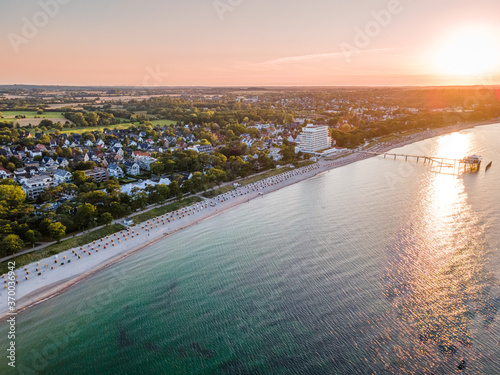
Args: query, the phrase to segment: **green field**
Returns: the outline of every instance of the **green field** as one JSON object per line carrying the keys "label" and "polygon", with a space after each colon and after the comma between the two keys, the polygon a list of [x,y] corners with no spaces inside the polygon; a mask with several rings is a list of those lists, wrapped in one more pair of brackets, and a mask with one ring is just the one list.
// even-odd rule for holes
{"label": "green field", "polygon": [[168,125],[166,126],[173,125],[174,125],[178,122],[176,121],[171,120],[167,120],[163,119],[165,120],[155,120],[151,121],[153,125],[153,126],[160,125]]}
{"label": "green field", "polygon": [[57,244],[57,243],[46,247],[38,251],[16,257],[8,261],[0,263],[0,274],[6,273],[8,269],[8,262],[12,261],[16,262],[16,268],[22,267],[33,262],[52,256],[75,247],[82,246],[91,242],[97,240],[106,236],[125,229],[124,225],[118,224],[113,224],[83,235],[75,237],[71,237]]}
{"label": "green field", "polygon": [[123,123],[121,124],[110,125],[102,126],[83,127],[69,128],[65,128],[60,132],[63,133],[78,133],[80,134],[84,132],[100,131],[106,129],[104,128],[111,129],[124,129],[128,128],[132,124],[128,123]]}
{"label": "green field", "polygon": [[134,223],[137,224],[154,218],[165,214],[169,212],[181,209],[181,208],[189,206],[195,203],[203,201],[203,199],[197,196],[193,196],[188,198],[159,207],[137,215],[133,217]]}
{"label": "green field", "polygon": [[15,119],[15,116],[19,115],[23,115],[27,118],[53,118],[64,119],[64,117],[63,112],[44,112],[43,114],[39,115],[38,115],[36,111],[2,111],[3,117],[7,119]]}

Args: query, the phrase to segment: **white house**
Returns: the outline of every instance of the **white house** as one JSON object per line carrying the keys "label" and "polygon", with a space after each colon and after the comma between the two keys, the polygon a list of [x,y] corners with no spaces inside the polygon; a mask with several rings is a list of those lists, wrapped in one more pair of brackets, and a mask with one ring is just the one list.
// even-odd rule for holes
{"label": "white house", "polygon": [[137,176],[136,175],[140,174],[140,167],[138,163],[131,161],[127,161],[125,162],[126,172],[129,175]]}
{"label": "white house", "polygon": [[25,180],[22,186],[22,188],[26,194],[28,199],[35,199],[46,189],[52,186],[53,181],[51,177],[45,176],[38,176]]}
{"label": "white house", "polygon": [[147,155],[147,157],[139,157],[135,159],[136,163],[138,163],[141,169],[147,170],[148,171],[150,170],[150,166],[151,164],[156,162],[158,160]]}
{"label": "white house", "polygon": [[123,171],[118,165],[114,164],[110,164],[107,168],[108,176],[109,177],[123,178],[124,177],[124,173]]}
{"label": "white house", "polygon": [[55,173],[53,177],[54,181],[54,184],[58,185],[62,183],[68,183],[72,178],[72,174],[66,170],[58,169]]}
{"label": "white house", "polygon": [[11,178],[13,174],[8,170],[0,166],[0,179],[2,179]]}

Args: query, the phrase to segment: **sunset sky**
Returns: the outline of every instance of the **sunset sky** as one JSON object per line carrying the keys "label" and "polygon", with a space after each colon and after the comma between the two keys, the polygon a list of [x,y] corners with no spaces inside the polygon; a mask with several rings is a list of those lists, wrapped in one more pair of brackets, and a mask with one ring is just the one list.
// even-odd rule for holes
{"label": "sunset sky", "polygon": [[[0,4],[0,84],[43,84],[161,86],[284,85],[420,85],[460,84],[500,84],[500,2],[496,0],[348,0],[141,0],[3,0]],[[52,4],[48,9],[41,4]]]}

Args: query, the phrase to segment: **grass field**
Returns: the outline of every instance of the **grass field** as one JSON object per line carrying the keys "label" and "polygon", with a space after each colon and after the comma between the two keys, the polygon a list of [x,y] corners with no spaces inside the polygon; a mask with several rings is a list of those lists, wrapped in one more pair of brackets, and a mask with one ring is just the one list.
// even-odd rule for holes
{"label": "grass field", "polygon": [[203,201],[201,197],[194,196],[175,202],[156,208],[138,215],[133,216],[134,223],[137,224],[165,214],[172,211],[181,209],[181,208],[189,206],[195,203]]}
{"label": "grass field", "polygon": [[38,261],[72,248],[85,245],[90,242],[101,238],[119,231],[126,228],[120,224],[113,224],[83,235],[75,237],[71,237],[58,244],[57,243],[46,247],[38,251],[16,257],[8,261],[0,263],[0,274],[6,273],[8,269],[8,262],[12,261],[16,262],[16,268],[22,267],[33,262]]}
{"label": "grass field", "polygon": [[33,118],[37,117],[44,118],[53,118],[64,119],[63,112],[44,112],[43,114],[39,115],[38,115],[36,111],[2,111],[3,117],[9,119],[15,119],[15,116],[19,115],[23,115],[27,118]]}
{"label": "grass field", "polygon": [[178,122],[176,121],[171,120],[167,120],[163,119],[165,120],[155,120],[151,121],[153,125],[153,126],[160,125],[166,125],[168,126],[173,124],[174,125]]}
{"label": "grass field", "polygon": [[78,133],[80,134],[84,132],[93,131],[97,131],[102,130],[106,128],[111,129],[124,129],[128,128],[132,124],[128,123],[121,123],[123,124],[108,125],[104,126],[86,127],[69,128],[65,128],[60,132],[69,134],[72,133]]}

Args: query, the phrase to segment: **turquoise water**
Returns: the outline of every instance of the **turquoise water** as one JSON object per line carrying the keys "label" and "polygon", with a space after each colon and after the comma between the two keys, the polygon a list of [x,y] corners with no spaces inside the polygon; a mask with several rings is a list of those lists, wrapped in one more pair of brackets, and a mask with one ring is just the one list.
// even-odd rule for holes
{"label": "turquoise water", "polygon": [[[499,276],[500,204],[500,126],[486,126],[410,145],[398,150],[405,153],[459,157],[477,152],[487,161],[494,160],[492,169],[460,176],[438,175],[422,164],[374,158],[333,170],[235,208],[174,235],[130,257],[60,295],[17,316],[17,370],[7,368],[5,359],[0,360],[0,373],[79,374],[447,374],[500,374]],[[6,337],[6,325],[2,322],[0,337]],[[1,345],[6,347],[7,339],[1,339]]]}

